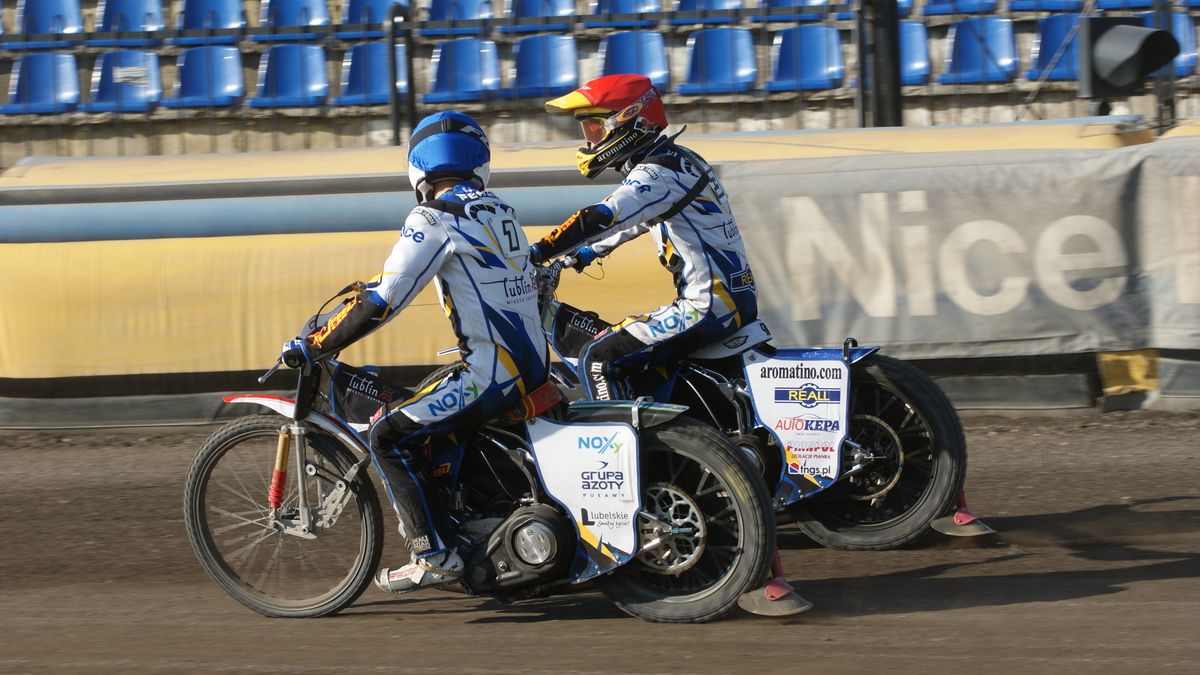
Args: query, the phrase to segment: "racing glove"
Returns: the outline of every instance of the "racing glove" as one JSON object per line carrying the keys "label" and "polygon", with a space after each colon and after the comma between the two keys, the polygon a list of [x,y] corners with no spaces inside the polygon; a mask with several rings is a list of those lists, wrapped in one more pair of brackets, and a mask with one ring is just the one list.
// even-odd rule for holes
{"label": "racing glove", "polygon": [[577,272],[582,272],[584,268],[597,259],[598,255],[591,246],[586,245],[577,249],[572,255],[575,260],[573,267]]}
{"label": "racing glove", "polygon": [[299,368],[305,364],[312,365],[314,362],[309,352],[305,338],[297,337],[285,342],[282,346],[280,358],[287,367],[292,368]]}

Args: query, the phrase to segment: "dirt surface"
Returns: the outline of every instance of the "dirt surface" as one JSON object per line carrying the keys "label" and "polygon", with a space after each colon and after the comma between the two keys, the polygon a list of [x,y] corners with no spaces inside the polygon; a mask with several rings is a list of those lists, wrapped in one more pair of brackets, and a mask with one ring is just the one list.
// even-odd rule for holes
{"label": "dirt surface", "polygon": [[703,627],[654,625],[625,616],[594,591],[508,605],[436,590],[397,598],[372,588],[341,616],[312,620],[265,619],[227,598],[202,572],[186,540],[181,512],[183,480],[194,452],[210,430],[83,433],[0,433],[0,672],[156,673],[169,672],[639,673],[928,672],[962,673],[1200,672],[1200,473],[1200,415],[1140,411],[1081,417],[967,418],[970,505],[1000,534],[980,539],[931,538],[916,549],[879,553],[846,553],[817,548],[790,526],[782,529],[783,558],[789,578],[817,608],[787,622],[740,614]]}

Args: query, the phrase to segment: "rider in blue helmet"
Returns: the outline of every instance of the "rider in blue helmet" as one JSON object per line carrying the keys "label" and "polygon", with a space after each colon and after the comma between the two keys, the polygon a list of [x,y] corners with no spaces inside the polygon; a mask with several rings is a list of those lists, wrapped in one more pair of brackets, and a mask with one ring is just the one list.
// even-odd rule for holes
{"label": "rider in blue helmet", "polygon": [[512,208],[487,189],[490,155],[487,137],[473,118],[452,110],[428,116],[415,127],[409,143],[409,176],[419,204],[408,215],[382,273],[315,332],[285,344],[285,362],[318,361],[349,346],[396,316],[432,280],[458,340],[461,361],[451,374],[381,411],[369,429],[372,450],[411,553],[411,560],[398,567],[381,569],[375,583],[385,591],[400,592],[459,580],[465,564],[457,549],[453,524],[439,490],[433,489],[429,452],[429,439],[475,428],[510,411],[549,379],[548,351],[539,320],[532,263],[528,260],[528,242]]}

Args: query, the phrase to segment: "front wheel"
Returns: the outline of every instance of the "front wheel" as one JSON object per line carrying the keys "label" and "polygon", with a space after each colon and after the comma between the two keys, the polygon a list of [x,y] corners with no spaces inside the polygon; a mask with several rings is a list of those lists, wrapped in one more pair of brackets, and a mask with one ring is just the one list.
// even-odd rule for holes
{"label": "front wheel", "polygon": [[889,550],[909,545],[930,531],[932,521],[949,511],[963,487],[966,470],[966,443],[961,423],[950,401],[938,385],[910,363],[875,354],[853,365],[849,440],[859,443],[872,458],[862,472],[843,480],[811,501],[800,501],[792,507],[792,514],[801,530],[825,547],[847,550]]}
{"label": "front wheel", "polygon": [[738,597],[761,584],[775,546],[775,528],[764,483],[735,459],[736,451],[722,434],[709,427],[684,418],[642,431],[640,439],[643,512],[638,521],[641,549],[634,560],[596,581],[601,591],[623,611],[645,620],[670,623],[700,623],[718,619],[735,607]]}
{"label": "front wheel", "polygon": [[379,502],[368,473],[363,469],[346,487],[352,494],[332,526],[321,527],[318,521],[329,516],[320,509],[325,497],[336,490],[340,480],[356,462],[355,456],[334,438],[311,429],[306,436],[308,470],[304,476],[309,511],[317,525],[300,537],[296,532],[300,511],[293,447],[282,508],[272,517],[267,501],[280,427],[290,422],[283,417],[255,416],[237,420],[216,431],[199,450],[187,479],[184,510],[189,541],[207,574],[231,597],[256,612],[271,617],[316,617],[335,613],[352,603],[368,586],[379,563],[384,537]]}

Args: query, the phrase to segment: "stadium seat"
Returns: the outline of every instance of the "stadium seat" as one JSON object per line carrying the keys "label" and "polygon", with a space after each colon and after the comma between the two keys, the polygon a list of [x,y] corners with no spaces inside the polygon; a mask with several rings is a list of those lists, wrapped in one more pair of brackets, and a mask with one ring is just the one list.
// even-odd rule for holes
{"label": "stadium seat", "polygon": [[[380,41],[355,44],[344,56],[341,74],[341,94],[333,98],[333,106],[381,105],[390,103],[390,94],[388,90],[389,70],[386,42]],[[396,60],[397,66],[395,86],[398,93],[408,93],[408,83],[405,56],[405,45],[401,43],[396,45]]]}
{"label": "stadium seat", "polygon": [[82,110],[89,112],[147,112],[156,107],[161,99],[162,91],[158,57],[155,53],[143,51],[126,50],[102,53],[93,70],[90,93],[90,100],[81,106]]}
{"label": "stadium seat", "polygon": [[[162,0],[100,0],[95,31],[99,33],[122,33],[160,31],[165,27],[162,8]],[[87,39],[86,45],[98,47],[133,46],[155,46],[162,41],[156,37],[116,37],[112,38]]]}
{"label": "stadium seat", "polygon": [[[457,21],[490,19],[494,17],[493,5],[491,0],[430,0],[428,21]],[[486,31],[481,27],[454,27],[421,29],[421,35],[431,37],[462,35],[483,35]]]}
{"label": "stadium seat", "polygon": [[662,6],[659,0],[593,0],[588,13],[599,18],[581,23],[586,28],[645,28],[655,26],[658,21],[651,19],[640,19],[620,20],[608,18],[612,15],[621,15],[651,13],[662,12]]}
{"label": "stadium seat", "polygon": [[842,86],[844,78],[844,66],[837,28],[816,24],[807,24],[782,30],[775,35],[772,50],[772,72],[770,80],[766,84],[766,89],[773,92],[786,91],[834,89]]}
{"label": "stadium seat", "polygon": [[931,74],[931,65],[926,24],[922,21],[900,21],[901,84],[911,86],[928,84]]}
{"label": "stadium seat", "polygon": [[[743,9],[743,0],[679,0],[674,11],[679,12],[701,12]],[[670,18],[667,23],[674,25],[705,24],[724,24],[733,23],[734,19],[730,16],[702,16],[695,18]]]}
{"label": "stadium seat", "polygon": [[[758,8],[763,9],[774,9],[791,8],[797,11],[750,16],[750,20],[754,22],[785,22],[808,21],[821,21],[827,18],[829,0],[766,0]],[[832,13],[828,17],[840,20],[853,18],[853,13]],[[911,12],[912,0],[897,6],[902,16],[906,16],[905,7]],[[832,4],[842,4],[837,2]]]}
{"label": "stadium seat", "polygon": [[997,0],[926,0],[922,12],[924,16],[964,14],[990,14],[995,12],[997,8]]}
{"label": "stadium seat", "polygon": [[74,54],[51,52],[37,52],[19,55],[14,63],[9,83],[8,103],[0,106],[0,114],[54,114],[75,110],[81,100]]}
{"label": "stadium seat", "polygon": [[498,94],[500,85],[499,60],[494,41],[475,38],[467,38],[444,42],[436,45],[430,64],[433,73],[431,91],[423,95],[422,100],[427,103],[437,103],[461,101],[479,101]]}
{"label": "stadium seat", "polygon": [[66,35],[84,33],[83,20],[79,0],[19,0],[17,6],[16,31],[14,35],[19,39],[6,41],[0,47],[12,50],[37,49],[50,49],[70,46],[72,41],[60,39],[25,40],[20,37],[44,34]]}
{"label": "stadium seat", "polygon": [[[1173,61],[1174,65],[1174,73],[1176,77],[1188,77],[1196,72],[1198,59],[1197,50],[1196,30],[1191,16],[1185,12],[1172,12],[1170,31],[1180,45],[1180,52]],[[1153,27],[1154,23],[1153,12],[1147,12],[1142,15],[1144,26]]]}
{"label": "stadium seat", "polygon": [[716,27],[697,31],[689,36],[687,43],[687,60],[689,65],[686,79],[677,88],[678,93],[688,95],[719,94],[745,92],[754,88],[757,76],[756,58],[751,34],[749,30],[730,27]]}
{"label": "stadium seat", "polygon": [[1096,9],[1107,10],[1149,9],[1153,7],[1153,0],[1097,0],[1096,5]]}
{"label": "stadium seat", "polygon": [[641,74],[649,78],[664,93],[669,85],[669,63],[663,35],[657,32],[647,31],[625,31],[608,34],[602,41],[599,48],[602,75],[629,73]]}
{"label": "stadium seat", "polygon": [[[341,25],[346,26],[372,24],[386,24],[392,5],[399,5],[407,9],[412,8],[408,0],[347,0],[343,7]],[[386,33],[386,26],[378,29],[340,29],[336,31],[336,36],[341,39],[359,39],[383,37]]]}
{"label": "stadium seat", "polygon": [[[245,29],[246,21],[241,0],[183,0],[182,9],[177,18],[177,29],[187,31],[205,31],[227,29]],[[234,44],[238,41],[237,35],[198,35],[176,37],[168,39],[170,44],[189,45]]]}
{"label": "stadium seat", "polygon": [[1039,11],[1062,12],[1077,12],[1081,10],[1083,6],[1083,0],[1009,0],[1009,11]]}
{"label": "stadium seat", "polygon": [[514,71],[512,85],[506,93],[510,98],[551,98],[568,92],[578,87],[578,59],[575,41],[573,36],[546,34],[525,37],[516,41],[513,48]]}
{"label": "stadium seat", "polygon": [[256,108],[294,107],[307,107],[325,105],[329,94],[329,85],[323,47],[315,44],[279,44],[269,47],[259,63],[257,96],[250,98],[249,105]]}
{"label": "stadium seat", "polygon": [[[1025,74],[1026,79],[1036,81],[1045,76],[1046,80],[1078,80],[1078,44],[1077,35],[1072,35],[1079,21],[1080,14],[1067,13],[1050,15],[1038,21],[1038,29],[1033,41],[1030,62],[1034,65]],[[1052,60],[1069,35],[1070,40],[1057,62],[1051,67]]]}
{"label": "stadium seat", "polygon": [[1012,20],[995,17],[975,17],[960,20],[952,25],[947,38],[948,45],[944,72],[937,78],[943,84],[1011,82],[1015,77],[1018,64]]}
{"label": "stadium seat", "polygon": [[173,97],[164,99],[162,105],[169,108],[229,107],[238,104],[244,96],[244,88],[240,53],[236,47],[221,45],[188,48],[179,54],[178,61],[178,74]]}
{"label": "stadium seat", "polygon": [[540,17],[542,21],[533,24],[505,25],[500,26],[499,31],[510,33],[535,32],[563,32],[569,28],[569,24],[560,21],[556,22],[551,19],[555,17],[567,17],[575,15],[575,5],[574,0],[511,0],[510,18],[515,19],[536,18]]}
{"label": "stadium seat", "polygon": [[[325,0],[263,0],[261,7],[260,27],[269,30],[280,28],[292,28],[310,26],[330,26],[330,18]],[[251,36],[251,40],[264,42],[279,41],[311,41],[321,36],[317,33],[299,32],[281,33]]]}

